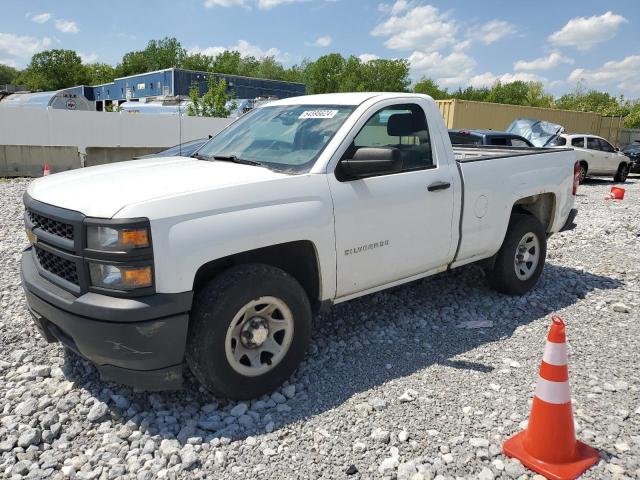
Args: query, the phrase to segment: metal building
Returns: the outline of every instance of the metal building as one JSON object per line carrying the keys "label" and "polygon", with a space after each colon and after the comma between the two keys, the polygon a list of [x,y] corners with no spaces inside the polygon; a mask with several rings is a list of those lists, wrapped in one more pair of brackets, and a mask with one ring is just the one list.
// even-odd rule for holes
{"label": "metal building", "polygon": [[162,70],[118,78],[111,83],[89,87],[85,87],[85,96],[90,100],[95,102],[96,110],[101,111],[114,104],[120,105],[125,102],[151,100],[162,97],[188,96],[190,90],[193,86],[197,86],[201,95],[207,91],[209,78],[213,75],[217,80],[224,79],[227,84],[228,91],[233,93],[234,98],[249,99],[260,97],[269,97],[286,98],[305,94],[306,88],[303,83],[299,83],[196,71],[174,68]]}

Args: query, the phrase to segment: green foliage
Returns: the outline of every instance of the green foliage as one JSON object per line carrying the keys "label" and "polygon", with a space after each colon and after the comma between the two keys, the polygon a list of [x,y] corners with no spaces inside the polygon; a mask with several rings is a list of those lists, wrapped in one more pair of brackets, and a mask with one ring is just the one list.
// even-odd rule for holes
{"label": "green foliage", "polygon": [[630,113],[629,108],[625,107],[625,103],[622,97],[618,99],[608,93],[594,90],[586,91],[582,84],[578,84],[573,92],[564,95],[557,99],[555,103],[555,108],[588,112],[593,112],[609,116],[623,116]]}
{"label": "green foliage", "polygon": [[19,71],[12,67],[4,64],[0,64],[0,85],[8,84],[12,84],[19,74]]}
{"label": "green foliage", "polygon": [[353,55],[346,59],[337,52],[319,57],[316,61],[304,63],[300,70],[300,77],[307,86],[307,93],[325,93],[355,91],[406,91],[409,85],[409,65],[407,60],[385,60],[381,59],[364,62]]}
{"label": "green foliage", "polygon": [[180,67],[184,58],[187,56],[187,52],[176,38],[165,37],[164,39],[158,40],[150,40],[144,50],[131,52],[126,53],[117,68],[118,76],[126,76],[174,67]]}
{"label": "green foliage", "polygon": [[208,90],[203,97],[199,97],[199,90],[197,86],[193,86],[190,90],[189,95],[191,102],[187,112],[189,116],[197,116],[225,118],[229,116],[231,110],[226,107],[227,102],[233,98],[233,92],[227,92],[227,85],[224,79],[217,81],[214,75],[210,75],[208,82]]}
{"label": "green foliage", "polygon": [[518,105],[542,107],[552,107],[553,97],[545,93],[541,82],[532,82],[516,81],[504,84],[498,81],[490,89],[485,101],[496,103]]}
{"label": "green foliage", "polygon": [[15,80],[17,83],[26,85],[31,90],[57,90],[76,85],[88,84],[91,79],[88,69],[83,65],[80,56],[73,50],[53,49],[37,53],[32,58],[28,66]]}
{"label": "green foliage", "polygon": [[436,100],[451,98],[446,88],[441,90],[434,80],[426,77],[422,77],[421,80],[416,83],[413,90],[416,93],[425,94],[430,96]]}
{"label": "green foliage", "polygon": [[86,65],[86,67],[90,78],[89,83],[91,85],[98,85],[111,82],[116,78],[116,69],[110,65],[105,63],[93,63]]}
{"label": "green foliage", "polygon": [[629,112],[625,117],[624,124],[625,128],[640,128],[640,99],[635,101],[628,104]]}
{"label": "green foliage", "polygon": [[201,71],[212,71],[214,64],[214,60],[211,56],[199,53],[193,53],[195,54],[186,55],[182,60],[181,68],[192,70]]}
{"label": "green foliage", "polygon": [[477,88],[470,86],[464,89],[460,88],[456,91],[451,93],[450,98],[473,101],[488,101],[487,98],[490,92],[490,89],[485,87]]}

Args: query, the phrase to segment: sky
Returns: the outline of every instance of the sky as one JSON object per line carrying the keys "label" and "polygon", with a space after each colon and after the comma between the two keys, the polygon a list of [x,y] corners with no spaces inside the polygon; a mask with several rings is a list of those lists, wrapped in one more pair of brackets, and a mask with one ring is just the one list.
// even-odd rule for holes
{"label": "sky", "polygon": [[0,0],[0,62],[22,69],[35,52],[52,48],[75,49],[88,62],[117,63],[125,52],[143,49],[149,40],[170,36],[176,37],[188,51],[215,54],[228,48],[258,57],[271,55],[288,66],[332,52],[358,56],[364,61],[377,58],[408,58],[411,66],[411,77],[414,82],[427,75],[446,88],[491,86],[495,81],[540,80],[554,96],[573,90],[579,81],[584,86],[631,98],[640,98],[640,0],[540,0],[534,1],[478,0],[401,0],[385,2],[354,0],[179,0],[84,2],[73,0]]}

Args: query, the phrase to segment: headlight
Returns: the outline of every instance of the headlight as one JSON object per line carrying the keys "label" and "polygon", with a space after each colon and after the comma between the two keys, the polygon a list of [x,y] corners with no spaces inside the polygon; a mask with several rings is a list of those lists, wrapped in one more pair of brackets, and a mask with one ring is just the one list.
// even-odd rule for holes
{"label": "headlight", "polygon": [[138,227],[134,228],[114,226],[115,227],[105,226],[87,226],[87,248],[93,250],[112,252],[125,252],[139,248],[146,248],[150,246],[148,227]]}
{"label": "headlight", "polygon": [[91,282],[93,286],[115,290],[130,290],[152,286],[152,271],[151,266],[147,265],[143,266],[121,266],[106,264],[90,263],[89,267]]}

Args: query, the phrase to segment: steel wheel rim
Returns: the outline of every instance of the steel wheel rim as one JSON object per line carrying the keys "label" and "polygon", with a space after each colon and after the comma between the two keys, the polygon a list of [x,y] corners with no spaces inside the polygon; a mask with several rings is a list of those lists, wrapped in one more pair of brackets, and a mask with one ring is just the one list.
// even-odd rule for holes
{"label": "steel wheel rim", "polygon": [[580,166],[579,181],[582,182],[586,177],[586,169],[584,166]]}
{"label": "steel wheel rim", "polygon": [[540,258],[540,242],[536,234],[528,231],[521,239],[517,247],[514,260],[514,265],[516,276],[521,280],[525,281],[530,279],[534,274],[537,268]]}
{"label": "steel wheel rim", "polygon": [[[228,328],[225,340],[225,352],[228,363],[238,373],[245,376],[256,376],[263,375],[277,366],[287,353],[292,341],[294,330],[293,314],[285,302],[278,298],[269,296],[264,296],[247,303],[236,313]],[[266,338],[264,328],[265,324],[267,328]]]}

